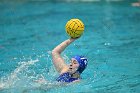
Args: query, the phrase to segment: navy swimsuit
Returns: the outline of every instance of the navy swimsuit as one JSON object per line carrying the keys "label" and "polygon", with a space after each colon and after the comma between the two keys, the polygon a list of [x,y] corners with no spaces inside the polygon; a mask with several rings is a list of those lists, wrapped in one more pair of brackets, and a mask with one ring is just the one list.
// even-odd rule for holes
{"label": "navy swimsuit", "polygon": [[59,82],[65,82],[69,83],[79,79],[80,78],[72,78],[72,75],[68,72],[61,74],[56,80]]}

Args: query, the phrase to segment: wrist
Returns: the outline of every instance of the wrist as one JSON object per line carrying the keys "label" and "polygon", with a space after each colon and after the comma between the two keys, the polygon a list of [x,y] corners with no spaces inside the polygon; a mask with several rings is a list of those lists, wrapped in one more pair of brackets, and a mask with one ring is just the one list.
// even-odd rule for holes
{"label": "wrist", "polygon": [[68,39],[71,41],[75,41],[77,39],[72,38]]}
{"label": "wrist", "polygon": [[72,41],[73,43],[75,39],[70,38],[68,39],[67,39],[65,43],[67,44],[65,45],[68,45],[72,43]]}

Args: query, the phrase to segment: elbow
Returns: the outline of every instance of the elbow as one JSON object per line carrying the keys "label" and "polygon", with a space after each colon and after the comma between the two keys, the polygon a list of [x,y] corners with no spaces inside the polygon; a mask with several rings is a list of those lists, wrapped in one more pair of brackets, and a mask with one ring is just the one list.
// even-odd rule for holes
{"label": "elbow", "polygon": [[56,51],[52,50],[51,54],[53,55],[56,54]]}
{"label": "elbow", "polygon": [[52,50],[51,55],[57,54],[56,53],[56,51]]}
{"label": "elbow", "polygon": [[51,54],[53,55],[60,54],[58,51],[54,50],[52,50]]}

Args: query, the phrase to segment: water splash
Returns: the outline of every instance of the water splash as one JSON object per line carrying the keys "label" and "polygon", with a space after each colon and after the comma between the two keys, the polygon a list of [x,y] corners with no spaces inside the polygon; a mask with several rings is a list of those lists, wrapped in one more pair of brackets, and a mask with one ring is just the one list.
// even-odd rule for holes
{"label": "water splash", "polygon": [[[46,68],[42,68],[43,67],[39,65],[44,64],[40,62],[38,63],[35,62],[41,61],[42,57],[38,56],[39,59],[33,60],[32,59],[32,58],[27,59],[26,57],[24,60],[28,60],[30,61],[26,61],[18,62],[18,66],[11,74],[7,76],[2,76],[4,77],[0,78],[0,92],[5,93],[9,92],[12,93],[26,93],[31,92],[29,93],[33,92],[33,93],[37,91],[41,92],[41,93],[45,91],[45,92],[55,87],[59,87],[62,85],[55,81],[53,81],[57,74],[58,74],[53,65],[48,67],[47,66],[48,71],[46,73]],[[50,61],[50,57],[49,54],[46,58],[46,62],[50,62],[51,60]],[[66,55],[63,55],[64,58],[68,60]],[[44,62],[43,60],[42,62]]]}
{"label": "water splash", "polygon": [[21,72],[28,68],[30,65],[33,65],[40,60],[36,59],[36,60],[32,60],[25,62],[21,62],[21,65],[14,70],[10,75],[11,76],[1,78],[0,81],[1,79],[0,85],[0,89],[3,89],[13,87],[15,83],[19,80],[21,79],[17,76],[21,73]]}

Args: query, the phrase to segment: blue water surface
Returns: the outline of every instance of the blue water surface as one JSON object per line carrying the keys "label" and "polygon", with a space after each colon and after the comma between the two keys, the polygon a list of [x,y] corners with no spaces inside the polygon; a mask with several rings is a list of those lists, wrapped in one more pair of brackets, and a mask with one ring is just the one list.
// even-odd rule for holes
{"label": "blue water surface", "polygon": [[[0,93],[140,93],[140,38],[140,7],[133,7],[130,2],[70,2],[72,3],[64,2],[26,1],[20,1],[16,0],[12,2],[0,1],[0,67]],[[89,60],[87,68],[82,75],[83,79],[78,83],[64,85],[56,83],[55,79],[58,75],[52,63],[50,52],[57,45],[63,41],[69,38],[65,31],[65,23],[72,18],[78,18],[82,20],[85,25],[85,30],[83,36],[81,37],[68,47],[62,54],[63,57],[66,61],[68,63],[71,56],[79,54],[80,55],[85,55]],[[34,81],[43,78],[48,81],[40,84]]]}

